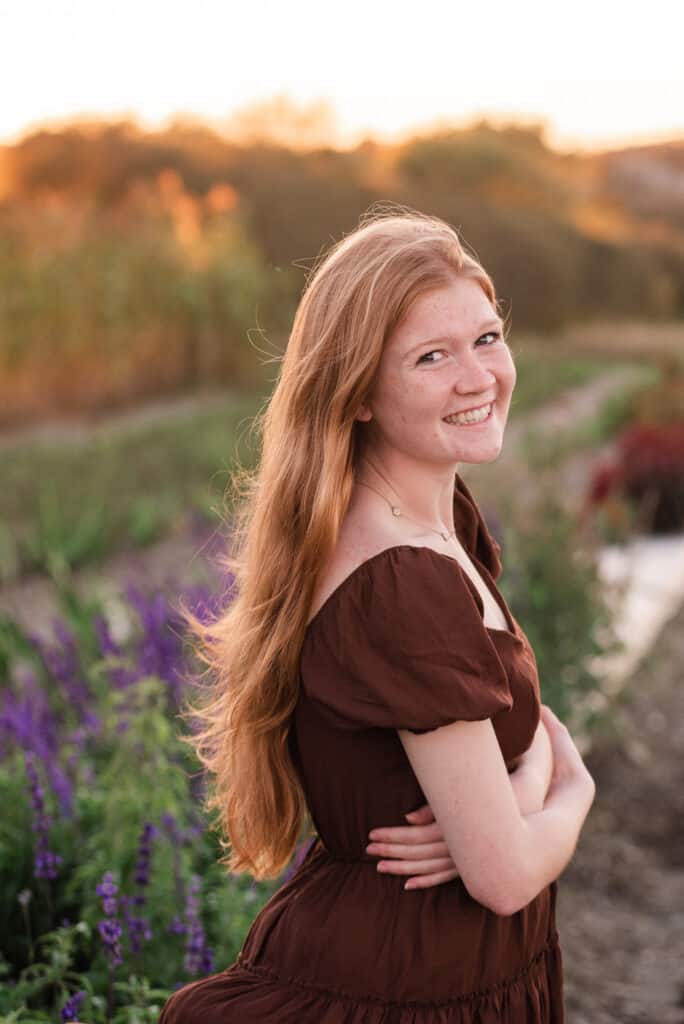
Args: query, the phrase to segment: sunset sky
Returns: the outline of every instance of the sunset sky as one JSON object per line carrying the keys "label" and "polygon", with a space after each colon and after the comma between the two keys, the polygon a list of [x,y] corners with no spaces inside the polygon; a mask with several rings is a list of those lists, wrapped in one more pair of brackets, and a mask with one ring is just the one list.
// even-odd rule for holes
{"label": "sunset sky", "polygon": [[351,0],[334,4],[323,0],[215,2],[63,0],[0,0],[0,142],[11,142],[32,128],[81,115],[134,116],[146,127],[159,127],[174,113],[195,115],[221,125],[238,110],[283,94],[302,107],[326,100],[336,115],[334,142],[347,146],[367,133],[389,140],[411,130],[441,123],[464,124],[481,115],[497,121],[543,122],[549,144],[564,149],[589,149],[684,135],[684,67],[681,56],[684,7],[660,0],[647,3],[578,0],[563,4],[527,0],[481,3]]}

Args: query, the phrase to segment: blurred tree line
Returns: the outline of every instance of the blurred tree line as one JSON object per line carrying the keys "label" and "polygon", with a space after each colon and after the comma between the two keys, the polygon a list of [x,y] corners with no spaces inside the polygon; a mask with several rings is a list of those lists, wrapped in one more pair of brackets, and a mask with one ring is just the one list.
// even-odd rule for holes
{"label": "blurred tree line", "polygon": [[[674,318],[684,314],[684,204],[681,187],[664,188],[657,204],[642,199],[650,150],[595,156],[556,153],[545,144],[542,127],[493,127],[483,120],[467,128],[432,131],[393,145],[367,139],[352,149],[290,147],[262,137],[243,143],[185,118],[158,132],[146,132],[130,122],[92,122],[31,134],[0,151],[0,424],[63,411],[92,409],[208,384],[260,385],[268,377],[268,357],[281,350],[309,268],[322,249],[355,227],[362,212],[376,200],[389,200],[439,215],[453,224],[492,275],[515,328],[552,332],[573,321],[600,318]],[[682,180],[677,145],[666,171],[662,147],[652,154],[652,181]]]}

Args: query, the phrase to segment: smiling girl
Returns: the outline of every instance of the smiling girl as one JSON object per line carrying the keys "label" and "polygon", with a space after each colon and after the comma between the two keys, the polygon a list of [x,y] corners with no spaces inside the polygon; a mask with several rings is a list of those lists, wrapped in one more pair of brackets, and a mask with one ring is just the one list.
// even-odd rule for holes
{"label": "smiling girl", "polygon": [[260,878],[278,877],[294,853],[303,823],[312,822],[317,835],[300,867],[257,914],[234,964],[177,992],[166,1002],[160,1024],[546,1024],[563,1022],[562,963],[555,918],[557,880],[572,856],[596,788],[566,727],[542,703],[534,651],[497,587],[501,553],[458,466],[492,462],[501,451],[516,374],[490,278],[445,221],[404,209],[369,215],[318,262],[301,297],[276,388],[262,419],[262,458],[239,503],[231,562],[238,594],[220,619],[208,626],[190,618],[213,676],[211,695],[199,713],[203,728],[193,743],[215,782],[210,807],[219,810],[230,850],[227,867]]}

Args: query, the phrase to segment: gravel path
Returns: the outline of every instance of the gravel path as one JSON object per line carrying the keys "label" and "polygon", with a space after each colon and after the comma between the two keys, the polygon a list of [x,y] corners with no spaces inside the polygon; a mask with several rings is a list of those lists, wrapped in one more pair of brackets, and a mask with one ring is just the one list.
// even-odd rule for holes
{"label": "gravel path", "polygon": [[558,924],[564,960],[567,1024],[684,1024],[684,757],[684,606],[663,629],[653,649],[630,680],[609,724],[612,733],[598,738],[584,759],[597,784],[597,794],[573,859],[559,881]]}

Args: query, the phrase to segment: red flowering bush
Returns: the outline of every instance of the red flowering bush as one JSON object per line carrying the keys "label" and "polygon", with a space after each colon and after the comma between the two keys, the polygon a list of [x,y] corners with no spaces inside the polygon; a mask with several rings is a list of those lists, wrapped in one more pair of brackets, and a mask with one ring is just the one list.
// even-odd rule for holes
{"label": "red flowering bush", "polygon": [[660,534],[678,531],[684,528],[684,421],[664,424],[637,424],[625,430],[617,439],[615,458],[610,462],[604,462],[595,469],[588,488],[587,505],[592,508],[611,502],[627,502],[630,507],[629,516],[632,526],[643,531]]}

